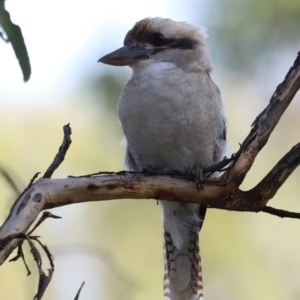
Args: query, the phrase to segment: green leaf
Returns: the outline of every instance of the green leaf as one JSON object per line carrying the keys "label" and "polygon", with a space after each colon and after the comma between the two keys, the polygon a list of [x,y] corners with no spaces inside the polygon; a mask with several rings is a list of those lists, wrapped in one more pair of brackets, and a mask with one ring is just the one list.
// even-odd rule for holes
{"label": "green leaf", "polygon": [[4,0],[0,0],[0,24],[5,33],[7,37],[7,41],[11,43],[16,56],[18,60],[23,74],[23,78],[25,82],[29,80],[31,72],[30,62],[27,50],[21,30],[19,26],[12,23],[10,18],[10,14],[5,10]]}

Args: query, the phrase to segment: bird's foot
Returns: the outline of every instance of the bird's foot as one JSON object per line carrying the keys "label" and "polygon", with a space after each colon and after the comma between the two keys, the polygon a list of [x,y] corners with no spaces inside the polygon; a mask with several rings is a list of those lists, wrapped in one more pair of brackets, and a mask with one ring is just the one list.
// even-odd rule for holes
{"label": "bird's foot", "polygon": [[148,175],[163,175],[169,172],[167,171],[169,170],[163,169],[158,167],[153,164],[148,163],[144,165],[142,171]]}
{"label": "bird's foot", "polygon": [[181,174],[178,171],[166,168],[157,167],[157,166],[147,163],[149,164],[144,165],[142,171],[148,175],[176,175]]}
{"label": "bird's foot", "polygon": [[196,186],[197,191],[203,190],[203,188],[202,184],[204,180],[203,173],[203,167],[200,165],[196,165],[192,170],[192,175],[194,179]]}
{"label": "bird's foot", "polygon": [[147,174],[148,175],[163,175],[167,173],[169,171],[164,169],[159,168],[156,166],[152,164],[148,163],[143,166],[143,172]]}
{"label": "bird's foot", "polygon": [[153,166],[155,165],[150,164],[146,164],[145,166],[144,164],[142,171],[143,173],[152,174],[156,172],[157,171],[155,167]]}

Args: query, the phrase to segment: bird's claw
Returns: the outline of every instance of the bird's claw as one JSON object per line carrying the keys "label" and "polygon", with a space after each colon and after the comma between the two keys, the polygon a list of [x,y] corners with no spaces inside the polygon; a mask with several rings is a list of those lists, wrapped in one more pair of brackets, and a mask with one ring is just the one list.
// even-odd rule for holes
{"label": "bird's claw", "polygon": [[157,171],[157,170],[154,166],[154,165],[148,163],[144,165],[142,171],[145,173],[151,174],[155,174]]}
{"label": "bird's claw", "polygon": [[145,174],[152,175],[171,175],[182,175],[179,171],[172,169],[164,168],[160,168],[152,164],[147,163],[147,164],[144,165],[142,170]]}
{"label": "bird's claw", "polygon": [[198,165],[193,168],[192,175],[193,175],[196,186],[197,191],[203,190],[203,184],[202,186],[203,180],[203,168],[199,165]]}

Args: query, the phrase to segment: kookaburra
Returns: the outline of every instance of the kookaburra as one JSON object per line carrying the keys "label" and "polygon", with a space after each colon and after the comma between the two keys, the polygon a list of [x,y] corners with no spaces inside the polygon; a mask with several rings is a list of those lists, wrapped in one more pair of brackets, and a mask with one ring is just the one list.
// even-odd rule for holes
{"label": "kookaburra", "polygon": [[[125,164],[127,170],[140,171],[149,169],[169,171],[175,171],[191,175],[197,169],[209,166],[219,161],[223,158],[226,145],[226,125],[220,93],[218,88],[211,78],[212,64],[210,57],[205,45],[205,34],[197,28],[186,23],[160,18],[146,18],[136,23],[132,29],[126,34],[123,47],[103,57],[99,61],[106,64],[117,66],[129,66],[132,70],[132,75],[121,95],[118,105],[119,118],[127,141]],[[165,299],[172,300],[199,300],[203,298],[202,273],[198,241],[198,234],[204,218],[206,208],[195,204],[180,203],[160,201],[163,210],[165,270],[164,281],[164,291]]]}

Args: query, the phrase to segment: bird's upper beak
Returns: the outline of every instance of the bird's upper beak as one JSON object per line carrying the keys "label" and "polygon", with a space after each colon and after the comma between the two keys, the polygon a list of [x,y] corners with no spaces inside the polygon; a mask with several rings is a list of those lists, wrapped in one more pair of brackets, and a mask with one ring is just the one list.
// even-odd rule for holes
{"label": "bird's upper beak", "polygon": [[118,66],[124,66],[131,65],[141,60],[148,59],[150,53],[154,50],[135,46],[124,46],[104,56],[97,61],[100,62],[111,65]]}

